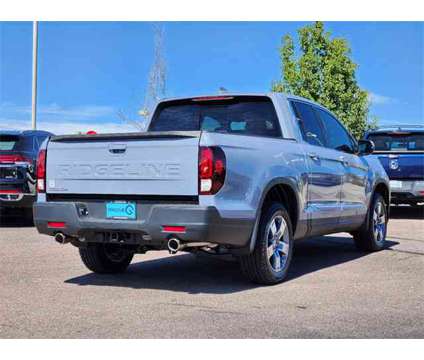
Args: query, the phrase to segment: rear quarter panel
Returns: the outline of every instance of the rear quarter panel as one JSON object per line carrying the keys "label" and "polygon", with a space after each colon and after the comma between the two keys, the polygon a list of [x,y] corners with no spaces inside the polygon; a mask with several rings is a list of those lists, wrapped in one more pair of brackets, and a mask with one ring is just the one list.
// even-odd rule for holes
{"label": "rear quarter panel", "polygon": [[384,168],[376,155],[368,155],[361,157],[361,161],[368,166],[368,171],[366,191],[366,204],[368,209],[375,187],[380,183],[384,183],[390,191],[389,178]]}
{"label": "rear quarter panel", "polygon": [[200,146],[219,146],[225,151],[227,166],[227,171],[224,186],[216,195],[208,196],[200,196],[200,204],[206,206],[215,206],[223,218],[237,218],[255,221],[260,209],[262,199],[271,184],[282,182],[289,184],[297,195],[299,206],[299,220],[305,220],[306,216],[303,210],[305,206],[307,173],[306,161],[302,146],[294,140],[238,135],[233,135],[204,132],[201,137]]}

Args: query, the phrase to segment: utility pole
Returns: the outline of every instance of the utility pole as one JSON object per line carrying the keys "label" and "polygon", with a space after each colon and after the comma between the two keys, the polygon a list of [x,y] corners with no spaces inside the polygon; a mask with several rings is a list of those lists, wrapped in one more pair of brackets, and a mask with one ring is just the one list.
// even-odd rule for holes
{"label": "utility pole", "polygon": [[35,130],[36,128],[36,121],[37,101],[37,73],[38,39],[38,22],[33,20],[33,43],[32,74],[32,129]]}
{"label": "utility pole", "polygon": [[154,57],[152,66],[150,70],[148,84],[146,91],[143,108],[138,113],[142,116],[146,117],[150,114],[154,106],[159,99],[164,97],[166,88],[166,62],[164,56],[164,51],[163,47],[164,39],[164,29],[163,25],[156,24],[154,27]]}

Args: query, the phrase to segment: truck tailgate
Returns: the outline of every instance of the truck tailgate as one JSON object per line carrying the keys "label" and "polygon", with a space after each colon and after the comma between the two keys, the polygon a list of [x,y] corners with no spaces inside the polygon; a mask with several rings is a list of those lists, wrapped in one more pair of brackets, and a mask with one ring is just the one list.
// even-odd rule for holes
{"label": "truck tailgate", "polygon": [[397,179],[400,180],[421,180],[424,175],[424,152],[419,153],[407,152],[403,152],[396,153],[392,152],[387,154],[377,154],[387,174],[391,180]]}
{"label": "truck tailgate", "polygon": [[198,151],[200,132],[151,132],[149,133],[119,134],[80,136],[63,136],[53,137],[48,145],[47,158],[47,193],[76,194],[168,195],[198,195]]}

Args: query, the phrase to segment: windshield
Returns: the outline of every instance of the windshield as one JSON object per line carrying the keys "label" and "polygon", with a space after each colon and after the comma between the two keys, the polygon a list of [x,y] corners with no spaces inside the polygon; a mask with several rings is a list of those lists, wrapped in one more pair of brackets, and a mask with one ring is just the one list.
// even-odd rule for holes
{"label": "windshield", "polygon": [[276,112],[270,99],[266,97],[223,97],[222,99],[214,100],[204,100],[191,99],[187,100],[166,102],[160,105],[156,111],[150,124],[149,131],[196,131],[200,130],[214,132],[272,137],[280,137],[281,133]]}
{"label": "windshield", "polygon": [[396,134],[392,133],[384,133],[380,134],[372,134],[367,138],[374,142],[376,151],[400,152],[409,151],[424,151],[424,133],[400,133]]}

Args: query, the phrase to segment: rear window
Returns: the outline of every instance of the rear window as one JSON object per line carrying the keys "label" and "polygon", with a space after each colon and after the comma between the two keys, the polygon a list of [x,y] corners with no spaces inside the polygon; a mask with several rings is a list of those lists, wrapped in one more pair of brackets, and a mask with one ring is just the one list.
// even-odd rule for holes
{"label": "rear window", "polygon": [[12,135],[0,135],[0,151],[33,151],[33,138],[31,137]]}
{"label": "rear window", "polygon": [[392,152],[401,151],[424,151],[424,133],[406,133],[395,134],[387,133],[383,133],[381,134],[369,134],[368,139],[374,142],[376,151],[394,151]]}
{"label": "rear window", "polygon": [[281,137],[281,130],[278,122],[278,118],[273,105],[270,99],[266,97],[223,97],[223,99],[199,101],[195,99],[162,103],[158,108],[153,116],[149,131],[196,131],[200,130],[213,132],[271,137]]}
{"label": "rear window", "polygon": [[19,136],[1,135],[0,136],[0,150],[6,151],[10,151],[14,150],[17,145],[17,144],[19,141]]}

